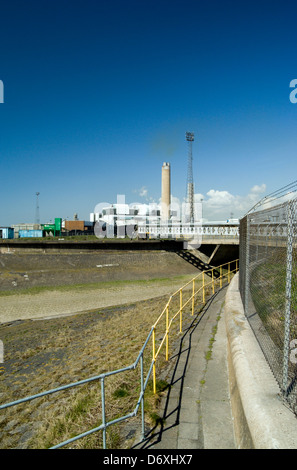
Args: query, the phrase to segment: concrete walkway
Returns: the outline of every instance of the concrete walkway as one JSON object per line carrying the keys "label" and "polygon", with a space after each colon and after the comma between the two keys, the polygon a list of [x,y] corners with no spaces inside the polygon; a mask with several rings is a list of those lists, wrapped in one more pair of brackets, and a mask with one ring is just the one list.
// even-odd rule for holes
{"label": "concrete walkway", "polygon": [[[171,385],[162,404],[162,424],[149,432],[146,440],[135,445],[134,448],[147,449],[297,449],[297,420],[295,415],[283,401],[279,388],[244,313],[238,286],[238,274],[236,274],[228,287],[224,288],[214,295],[199,316],[194,319],[192,324],[184,334],[179,350],[175,356],[173,369],[169,374]],[[212,345],[210,359],[210,343]]]}
{"label": "concrete walkway", "polygon": [[229,393],[226,336],[224,316],[224,303],[226,288],[222,288],[210,301],[199,316],[195,318],[191,326],[184,334],[178,351],[174,359],[174,368],[171,372],[171,386],[162,403],[162,415],[163,424],[150,432],[148,439],[134,448],[149,449],[236,449],[233,431],[233,425]]}

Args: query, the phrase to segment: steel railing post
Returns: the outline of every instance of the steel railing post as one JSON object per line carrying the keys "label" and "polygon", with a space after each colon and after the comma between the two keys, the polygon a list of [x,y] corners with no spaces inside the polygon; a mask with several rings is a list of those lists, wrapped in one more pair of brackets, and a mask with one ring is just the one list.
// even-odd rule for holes
{"label": "steel railing post", "polygon": [[156,374],[155,357],[155,328],[153,328],[152,335],[152,352],[153,358],[152,356],[153,364],[153,392],[155,395],[156,391]]}
{"label": "steel railing post", "polygon": [[169,333],[168,329],[169,325],[169,308],[167,304],[166,311],[166,361],[168,361],[169,351]]}
{"label": "steel railing post", "polygon": [[102,425],[104,426],[103,429],[103,448],[106,449],[106,428],[105,409],[105,390],[104,377],[102,377],[101,380],[101,391],[102,409]]}
{"label": "steel railing post", "polygon": [[195,279],[193,279],[193,283],[192,298],[192,317],[194,314],[194,310],[195,294]]}
{"label": "steel railing post", "polygon": [[141,402],[141,408],[142,426],[142,438],[144,441],[145,435],[144,414],[144,380],[143,361],[143,354],[142,352],[140,360],[141,372],[141,397],[142,395]]}

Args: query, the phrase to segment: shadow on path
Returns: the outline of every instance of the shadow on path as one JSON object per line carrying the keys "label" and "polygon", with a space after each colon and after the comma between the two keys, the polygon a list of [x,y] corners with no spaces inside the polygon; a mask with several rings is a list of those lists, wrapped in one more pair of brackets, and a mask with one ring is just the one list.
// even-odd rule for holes
{"label": "shadow on path", "polygon": [[[212,269],[214,267],[204,262],[198,257],[194,254],[188,251],[184,250],[179,250],[181,251],[176,251],[176,254],[191,264],[198,269],[202,271],[206,271]],[[220,274],[219,270],[214,269],[213,274],[214,272],[214,277],[217,278],[221,275]],[[211,277],[211,272],[206,272],[206,276],[207,275]]]}

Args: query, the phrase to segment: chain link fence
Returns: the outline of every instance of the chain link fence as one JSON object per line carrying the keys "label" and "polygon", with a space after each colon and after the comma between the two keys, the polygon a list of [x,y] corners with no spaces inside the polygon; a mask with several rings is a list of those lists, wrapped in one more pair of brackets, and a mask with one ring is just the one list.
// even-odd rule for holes
{"label": "chain link fence", "polygon": [[297,263],[297,224],[297,196],[273,206],[271,201],[263,201],[271,207],[258,206],[258,210],[248,213],[240,222],[240,253],[239,288],[246,316],[260,345],[280,388],[280,392],[294,413],[297,414]]}

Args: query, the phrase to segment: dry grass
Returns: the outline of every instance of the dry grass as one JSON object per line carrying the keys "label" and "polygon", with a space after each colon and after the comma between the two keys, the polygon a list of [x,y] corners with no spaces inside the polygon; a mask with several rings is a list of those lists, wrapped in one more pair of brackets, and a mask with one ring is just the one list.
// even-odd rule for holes
{"label": "dry grass", "polygon": [[[153,324],[167,300],[167,296],[130,305],[53,320],[27,321],[1,329],[1,333],[5,346],[5,361],[0,391],[1,404],[92,376],[128,366],[133,363]],[[34,400],[29,404],[19,405],[1,412],[2,434],[1,448],[7,448],[27,446],[37,448],[49,447],[80,432],[85,431],[101,423],[101,413],[100,382],[95,382],[90,385],[77,387],[70,391],[65,391]],[[107,421],[134,410],[140,392],[139,367],[133,372],[116,375],[106,379],[106,411]],[[102,436],[101,432],[77,442],[73,447],[102,447]],[[108,433],[108,446],[118,447],[123,445],[123,438],[115,427],[110,427]],[[147,397],[146,408],[150,410],[147,416],[148,422],[159,397]],[[151,342],[144,355],[146,371],[151,361]],[[10,431],[12,421],[15,429]],[[24,435],[30,438],[24,442]]]}
{"label": "dry grass", "polygon": [[[162,311],[168,300],[167,295],[129,305],[124,305],[57,319],[34,321],[27,320],[1,329],[1,338],[5,345],[5,361],[0,388],[0,402],[4,403],[93,376],[128,366],[134,362],[152,326]],[[80,433],[100,425],[102,419],[100,381],[95,381],[90,384],[63,391],[2,411],[0,418],[0,448],[47,448]],[[133,411],[136,405],[140,391],[140,367],[135,370],[111,376],[105,380],[106,412],[106,420],[110,421]],[[128,448],[135,437],[135,432],[140,425],[140,414],[131,421],[134,426],[132,434],[127,432],[126,423],[109,427],[107,433],[107,448]],[[146,425],[153,426],[158,418],[158,407],[166,382],[158,381],[158,394],[152,394],[152,386],[150,382],[145,395]],[[71,444],[71,448],[102,448],[102,432],[100,431]],[[169,345],[171,355],[178,344],[180,323],[178,315],[172,326]],[[144,354],[144,369],[146,374],[152,359],[152,349],[150,340]],[[165,360],[165,352],[161,351],[157,363],[157,378],[168,365]],[[156,330],[157,348],[165,331],[165,316]],[[191,301],[183,312],[183,329],[191,320]],[[179,296],[175,296],[170,307],[170,317],[179,309]],[[182,298],[184,303],[191,294],[191,285]],[[196,304],[196,313],[199,308],[199,300]]]}

